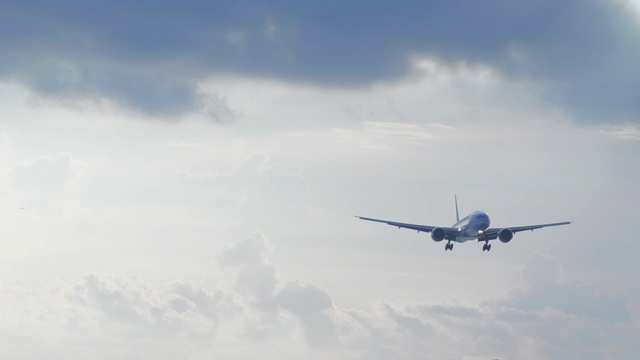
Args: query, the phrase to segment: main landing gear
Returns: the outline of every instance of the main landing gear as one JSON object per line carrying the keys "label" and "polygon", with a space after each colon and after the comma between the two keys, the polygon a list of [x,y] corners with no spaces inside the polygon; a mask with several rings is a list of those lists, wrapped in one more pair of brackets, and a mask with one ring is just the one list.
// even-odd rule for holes
{"label": "main landing gear", "polygon": [[487,243],[488,244],[484,244],[483,247],[483,251],[490,251],[491,249],[491,245]]}
{"label": "main landing gear", "polygon": [[452,251],[453,247],[453,244],[450,242],[446,244],[445,247],[445,251],[450,250],[448,251]]}

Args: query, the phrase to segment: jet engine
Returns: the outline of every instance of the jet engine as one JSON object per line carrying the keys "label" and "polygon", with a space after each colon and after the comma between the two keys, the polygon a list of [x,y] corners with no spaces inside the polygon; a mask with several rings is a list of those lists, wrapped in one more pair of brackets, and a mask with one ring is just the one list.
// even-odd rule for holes
{"label": "jet engine", "polygon": [[434,228],[431,232],[431,236],[434,241],[438,242],[442,241],[445,237],[445,233],[444,229],[440,228]]}
{"label": "jet engine", "polygon": [[507,243],[512,240],[513,236],[513,232],[509,229],[503,228],[505,229],[501,229],[498,233],[498,237],[501,242],[506,243]]}

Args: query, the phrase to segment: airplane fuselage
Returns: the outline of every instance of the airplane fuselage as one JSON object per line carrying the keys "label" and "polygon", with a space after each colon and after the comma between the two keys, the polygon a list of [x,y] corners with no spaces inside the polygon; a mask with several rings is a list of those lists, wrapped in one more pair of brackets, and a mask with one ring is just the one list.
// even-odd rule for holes
{"label": "airplane fuselage", "polygon": [[454,241],[462,243],[471,240],[477,240],[490,225],[490,218],[484,211],[475,211],[452,226],[452,228],[457,228],[458,232]]}

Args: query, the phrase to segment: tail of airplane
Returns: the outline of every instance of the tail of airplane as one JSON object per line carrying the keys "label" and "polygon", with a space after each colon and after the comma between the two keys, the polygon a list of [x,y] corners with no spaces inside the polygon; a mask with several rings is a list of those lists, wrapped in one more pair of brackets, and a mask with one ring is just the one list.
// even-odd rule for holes
{"label": "tail of airplane", "polygon": [[456,215],[456,222],[459,222],[460,221],[459,216],[458,206],[457,199],[457,195],[454,194],[455,203]]}

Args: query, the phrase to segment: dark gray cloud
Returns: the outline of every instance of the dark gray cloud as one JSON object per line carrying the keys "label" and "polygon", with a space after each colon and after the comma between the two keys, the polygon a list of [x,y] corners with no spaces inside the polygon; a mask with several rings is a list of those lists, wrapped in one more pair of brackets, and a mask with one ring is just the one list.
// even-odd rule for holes
{"label": "dark gray cloud", "polygon": [[403,1],[355,2],[329,1],[305,3],[291,1],[259,2],[140,1],[133,5],[128,2],[63,0],[59,2],[29,1],[2,5],[0,13],[0,76],[25,83],[39,92],[52,95],[103,96],[151,114],[176,114],[203,105],[194,83],[201,77],[214,72],[231,72],[337,85],[357,85],[401,76],[410,69],[408,58],[412,55],[430,56],[446,62],[464,62],[492,66],[507,76],[544,84],[548,102],[563,105],[582,120],[604,122],[638,121],[640,110],[640,75],[636,65],[640,59],[640,21],[629,5],[615,1],[510,1],[474,2],[458,1],[436,2]]}

